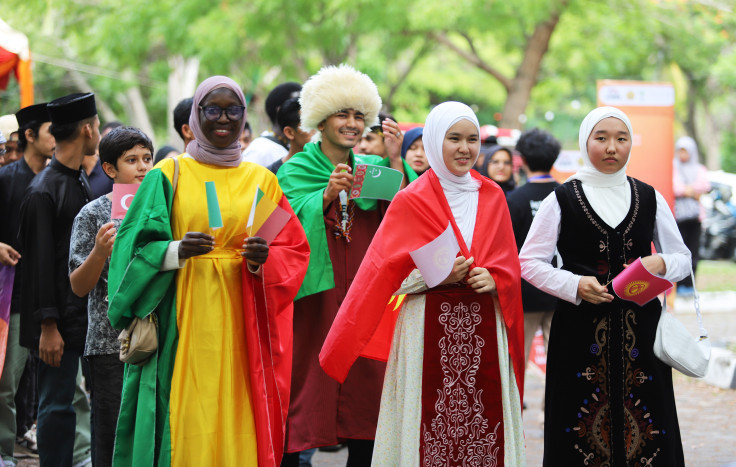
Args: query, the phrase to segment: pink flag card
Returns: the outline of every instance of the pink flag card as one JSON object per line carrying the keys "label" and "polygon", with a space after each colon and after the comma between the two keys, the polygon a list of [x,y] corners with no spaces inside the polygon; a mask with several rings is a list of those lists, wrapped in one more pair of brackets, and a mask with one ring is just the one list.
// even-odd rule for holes
{"label": "pink flag card", "polygon": [[0,375],[2,374],[6,353],[9,328],[10,311],[12,294],[15,274],[15,267],[0,264]]}
{"label": "pink flag card", "polygon": [[275,205],[275,208],[256,233],[256,236],[263,238],[270,245],[271,243],[289,221],[291,217],[287,211]]}
{"label": "pink flag card", "polygon": [[140,185],[141,184],[114,184],[112,194],[112,208],[111,219],[123,219],[125,216]]}
{"label": "pink flag card", "polygon": [[612,284],[614,290],[619,297],[625,300],[632,301],[642,306],[652,300],[660,294],[670,289],[673,284],[666,280],[658,277],[650,273],[643,265],[640,257],[613,279]]}
{"label": "pink flag card", "polygon": [[455,259],[460,248],[450,223],[448,221],[448,226],[446,230],[436,238],[425,245],[409,253],[422,275],[426,284],[430,288],[434,287],[446,279],[451,272]]}

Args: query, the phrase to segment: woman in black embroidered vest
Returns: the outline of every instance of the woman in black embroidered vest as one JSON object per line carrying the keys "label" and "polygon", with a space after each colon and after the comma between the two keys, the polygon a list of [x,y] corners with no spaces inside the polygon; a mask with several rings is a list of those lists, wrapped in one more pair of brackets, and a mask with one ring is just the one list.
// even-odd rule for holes
{"label": "woman in black embroidered vest", "polygon": [[[680,280],[689,274],[690,255],[680,236],[673,216],[664,198],[649,185],[625,175],[632,144],[632,131],[628,117],[617,108],[601,107],[590,112],[581,125],[579,140],[585,166],[545,199],[533,223],[520,255],[523,277],[538,288],[561,299],[552,322],[548,353],[545,411],[545,466],[579,465],[598,466],[684,466],[684,461],[673,391],[671,369],[654,356],[653,346],[661,305],[656,299],[642,307],[614,296],[607,285],[627,265],[639,257],[650,272],[672,281]],[[563,259],[562,269],[555,269],[550,265],[556,247]],[[651,254],[652,241],[660,254]]]}

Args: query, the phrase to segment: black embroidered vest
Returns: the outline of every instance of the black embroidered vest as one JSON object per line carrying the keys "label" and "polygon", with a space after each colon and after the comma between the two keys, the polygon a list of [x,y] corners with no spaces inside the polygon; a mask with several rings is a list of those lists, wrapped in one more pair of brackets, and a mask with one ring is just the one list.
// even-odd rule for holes
{"label": "black embroidered vest", "polygon": [[557,246],[563,260],[562,268],[579,275],[596,277],[601,284],[606,284],[622,271],[624,263],[630,263],[639,257],[650,255],[657,209],[655,190],[649,185],[630,177],[631,203],[628,213],[618,226],[608,226],[593,210],[586,198],[580,180],[573,180],[562,185],[554,191],[561,209],[561,228]]}

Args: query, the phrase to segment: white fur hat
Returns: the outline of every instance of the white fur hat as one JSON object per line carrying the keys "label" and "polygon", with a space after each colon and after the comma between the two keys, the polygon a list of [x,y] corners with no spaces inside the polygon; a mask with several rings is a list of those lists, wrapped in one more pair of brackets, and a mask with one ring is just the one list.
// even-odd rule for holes
{"label": "white fur hat", "polygon": [[379,123],[378,116],[382,103],[378,90],[370,77],[345,64],[323,67],[319,72],[308,79],[302,89],[299,99],[301,107],[301,126],[304,131],[316,130],[321,122],[331,115],[343,109],[353,109],[364,113],[365,127],[364,134],[370,133],[370,128]]}

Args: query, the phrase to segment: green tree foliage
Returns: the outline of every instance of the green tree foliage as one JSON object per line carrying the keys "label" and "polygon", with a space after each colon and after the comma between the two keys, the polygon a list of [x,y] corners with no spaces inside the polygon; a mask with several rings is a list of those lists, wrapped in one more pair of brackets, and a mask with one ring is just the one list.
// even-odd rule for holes
{"label": "green tree foliage", "polygon": [[[196,0],[129,0],[123,3],[110,0],[5,0],[1,15],[11,26],[28,34],[32,47],[37,101],[42,101],[85,88],[96,91],[103,121],[112,118],[144,125],[147,120],[162,145],[172,102],[167,101],[175,58],[199,60],[199,79],[218,73],[230,76],[243,85],[249,104],[249,119],[258,132],[267,126],[263,110],[264,97],[273,86],[286,80],[303,81],[325,64],[350,63],[370,75],[378,85],[386,106],[399,120],[422,122],[431,106],[450,98],[467,102],[477,111],[481,122],[517,126],[540,126],[555,132],[564,142],[574,143],[579,121],[596,102],[596,79],[658,80],[675,82],[678,96],[677,115],[682,127],[678,133],[694,134],[702,142],[733,131],[732,96],[736,86],[735,15],[727,2],[696,0],[459,0],[451,4],[437,0],[400,0],[379,4],[365,0],[219,0],[213,3]],[[13,84],[0,97],[0,114],[17,110],[17,87]],[[540,25],[548,24],[548,40],[537,41]]]}

